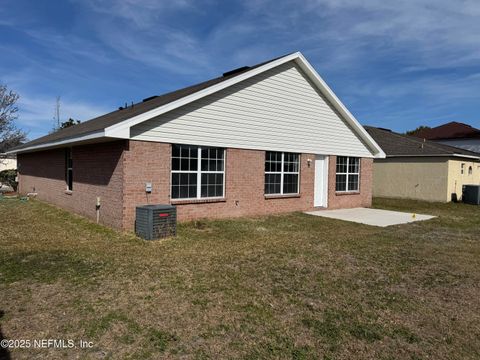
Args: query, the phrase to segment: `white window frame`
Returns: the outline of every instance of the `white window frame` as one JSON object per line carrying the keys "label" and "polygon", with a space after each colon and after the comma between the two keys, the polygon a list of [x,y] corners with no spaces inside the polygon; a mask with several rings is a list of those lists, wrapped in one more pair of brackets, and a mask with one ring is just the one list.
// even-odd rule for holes
{"label": "white window frame", "polygon": [[[342,157],[346,157],[347,159],[346,168],[346,172],[337,172],[337,164],[335,164],[335,168],[336,172],[335,175],[346,175],[346,181],[345,190],[336,190],[337,184],[335,180],[335,192],[338,193],[356,193],[360,192],[361,166],[361,158],[359,157],[347,156],[341,156]],[[355,190],[349,190],[349,175],[358,175],[358,188]],[[358,172],[350,172],[349,169],[350,159],[353,158],[358,159]],[[337,160],[338,162],[338,157],[341,157],[337,155]],[[335,179],[336,181],[336,176]]]}
{"label": "white window frame", "polygon": [[[265,175],[264,178],[264,190],[265,196],[286,195],[298,195],[300,192],[300,174],[301,158],[301,154],[297,153],[290,153],[298,156],[298,167],[296,172],[285,172],[284,170],[285,156],[285,152],[271,151],[267,151],[265,154],[265,159],[264,163],[267,162],[266,158],[266,154],[269,152],[281,153],[281,172],[275,171],[265,171],[264,175],[268,174],[272,174],[276,175],[280,174],[280,193],[273,193],[265,194]],[[284,193],[283,185],[284,185],[284,174],[296,174],[298,179],[297,184],[297,191],[294,193]]]}
{"label": "white window frame", "polygon": [[[197,147],[197,170],[173,170],[171,167],[170,176],[170,198],[172,201],[195,200],[224,199],[226,190],[225,187],[225,179],[226,157],[226,148],[223,149],[223,171],[213,171],[207,170],[205,171],[201,170],[201,155],[202,149],[215,148],[220,148],[218,147],[206,146],[202,146],[182,144],[177,145],[181,145]],[[173,176],[174,173],[178,173],[197,174],[197,192],[196,197],[180,198],[172,198]],[[223,185],[222,183],[223,194],[222,196],[208,197],[201,197],[201,174],[223,174]],[[173,151],[170,157],[170,162],[173,157]]]}

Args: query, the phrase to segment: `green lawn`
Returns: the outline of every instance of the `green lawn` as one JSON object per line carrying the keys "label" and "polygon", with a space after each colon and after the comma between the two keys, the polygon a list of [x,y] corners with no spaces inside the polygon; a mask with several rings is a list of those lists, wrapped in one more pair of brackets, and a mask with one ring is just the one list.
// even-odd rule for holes
{"label": "green lawn", "polygon": [[149,242],[96,225],[84,219],[37,201],[0,200],[0,311],[5,314],[0,320],[1,331],[5,339],[66,339],[93,341],[91,349],[27,349],[10,351],[12,358],[132,358],[232,358],[423,359],[480,359],[480,207],[458,204],[432,204],[420,202],[377,199],[374,207],[437,215],[433,220],[385,228],[378,228],[295,213],[287,215],[222,221],[205,221],[180,225],[178,238]]}

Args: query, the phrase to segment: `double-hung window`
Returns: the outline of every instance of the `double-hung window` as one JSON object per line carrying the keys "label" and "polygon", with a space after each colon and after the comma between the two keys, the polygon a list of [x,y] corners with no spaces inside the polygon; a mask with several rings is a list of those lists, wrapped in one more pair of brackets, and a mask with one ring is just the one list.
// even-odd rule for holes
{"label": "double-hung window", "polygon": [[213,198],[219,198],[224,197],[224,167],[225,151],[223,148],[203,147],[188,145],[180,145],[174,144],[172,147],[171,195],[172,199],[190,199]]}
{"label": "double-hung window", "polygon": [[71,148],[66,148],[65,151],[65,181],[67,186],[67,190],[72,191],[73,189],[73,167],[72,152]]}
{"label": "double-hung window", "polygon": [[360,159],[357,157],[352,157],[338,156],[336,164],[336,191],[340,192],[359,191],[360,163]]}
{"label": "double-hung window", "polygon": [[267,151],[265,161],[265,195],[280,194],[280,195],[287,194],[299,194],[299,170],[300,166],[299,161],[300,155],[295,153],[275,152]]}

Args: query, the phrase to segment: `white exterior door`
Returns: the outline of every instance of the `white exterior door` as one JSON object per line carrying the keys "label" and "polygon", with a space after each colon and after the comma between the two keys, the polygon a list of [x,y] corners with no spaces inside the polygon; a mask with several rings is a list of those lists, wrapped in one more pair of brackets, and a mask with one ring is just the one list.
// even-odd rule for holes
{"label": "white exterior door", "polygon": [[314,207],[327,207],[328,191],[328,157],[320,155],[316,155],[315,160],[315,168],[314,191]]}

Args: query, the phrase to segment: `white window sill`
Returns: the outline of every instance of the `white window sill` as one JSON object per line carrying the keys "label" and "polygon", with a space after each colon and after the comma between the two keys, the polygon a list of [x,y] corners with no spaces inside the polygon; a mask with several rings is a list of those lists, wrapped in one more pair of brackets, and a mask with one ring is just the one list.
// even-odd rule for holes
{"label": "white window sill", "polygon": [[273,199],[290,198],[298,198],[301,196],[298,192],[297,194],[266,194],[264,195],[265,199]]}
{"label": "white window sill", "polygon": [[358,191],[336,191],[335,194],[336,196],[349,195],[356,195],[360,194],[360,191],[356,190]]}
{"label": "white window sill", "polygon": [[194,204],[210,203],[221,202],[226,202],[226,198],[221,197],[223,198],[203,198],[183,199],[171,199],[170,204],[173,205]]}

